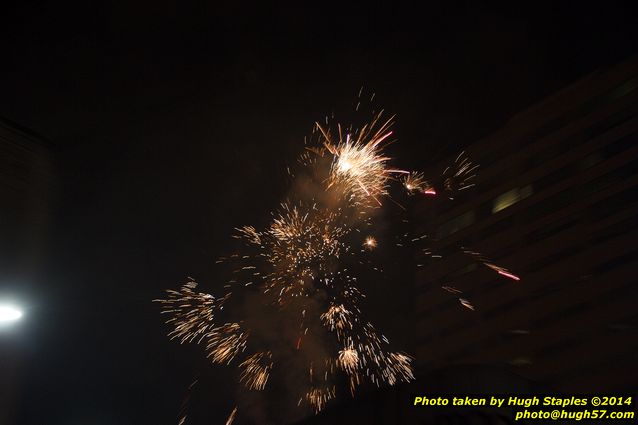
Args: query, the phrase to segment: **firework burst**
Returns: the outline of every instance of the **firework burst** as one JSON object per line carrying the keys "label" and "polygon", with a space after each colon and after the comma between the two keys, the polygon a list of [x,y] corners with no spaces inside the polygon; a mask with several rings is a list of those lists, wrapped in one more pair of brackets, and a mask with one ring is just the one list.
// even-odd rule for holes
{"label": "firework burst", "polygon": [[242,382],[250,389],[263,390],[267,383],[270,371],[273,367],[272,354],[271,352],[259,352],[250,356],[238,366],[243,369],[241,375],[240,382]]}
{"label": "firework burst", "polygon": [[432,195],[436,195],[437,193],[435,189],[424,177],[423,173],[419,172],[411,172],[403,177],[403,185],[409,195],[421,194]]}
{"label": "firework burst", "polygon": [[443,173],[444,182],[443,183],[444,188],[448,193],[452,200],[455,193],[468,189],[474,186],[473,180],[475,179],[479,165],[476,165],[471,162],[465,152],[463,150],[456,158],[453,164],[445,169]]}
{"label": "firework burst", "polygon": [[318,123],[316,124],[324,138],[324,146],[334,158],[331,169],[329,188],[333,186],[342,186],[344,191],[357,204],[367,206],[371,200],[381,205],[380,197],[388,195],[388,181],[395,178],[394,176],[404,174],[409,175],[408,171],[397,169],[388,168],[388,162],[391,158],[385,155],[383,150],[392,134],[393,117],[379,125],[381,117],[379,113],[370,124],[366,124],[357,133],[343,132],[342,127],[338,125],[338,139],[334,140],[329,130],[325,129]]}
{"label": "firework burst", "polygon": [[371,236],[369,236],[365,239],[364,243],[364,247],[369,250],[371,250],[375,249],[378,245],[377,239]]}
{"label": "firework burst", "polygon": [[[328,126],[316,125],[318,139],[314,145],[306,147],[298,162],[298,169],[288,169],[288,174],[296,181],[303,181],[305,189],[281,204],[264,231],[248,225],[237,229],[233,237],[240,242],[239,252],[218,260],[234,267],[222,298],[196,291],[197,283],[189,281],[176,291],[168,290],[166,299],[159,300],[172,328],[168,335],[182,342],[202,343],[211,362],[221,364],[236,364],[239,370],[239,381],[249,390],[262,391],[275,376],[280,359],[296,358],[294,364],[304,368],[307,381],[298,397],[299,404],[305,403],[315,412],[320,412],[337,393],[337,374],[345,374],[352,394],[365,381],[378,385],[393,385],[414,380],[411,356],[391,350],[389,340],[364,319],[359,305],[364,296],[359,284],[359,278],[378,268],[371,265],[370,251],[378,246],[374,236],[361,237],[375,227],[376,211],[385,198],[390,199],[390,189],[395,182],[411,195],[436,195],[436,191],[420,172],[409,172],[390,166],[391,159],[384,151],[391,141],[393,118],[383,120],[380,113],[357,131],[337,124],[335,132]],[[462,153],[444,174],[443,190],[451,192],[468,188],[476,169]],[[498,268],[477,253],[464,251],[505,276],[515,278],[506,269]],[[429,239],[425,235],[409,239],[412,244],[425,244]],[[227,425],[234,421],[238,410],[236,406],[228,418]],[[467,300],[460,299],[463,307],[475,309]]]}

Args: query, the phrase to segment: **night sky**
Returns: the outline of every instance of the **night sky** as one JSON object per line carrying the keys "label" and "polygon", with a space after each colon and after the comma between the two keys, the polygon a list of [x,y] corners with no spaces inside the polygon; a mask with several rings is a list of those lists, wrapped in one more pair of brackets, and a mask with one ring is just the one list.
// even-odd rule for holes
{"label": "night sky", "polygon": [[3,354],[17,379],[9,425],[174,424],[186,389],[196,375],[207,375],[212,416],[221,424],[232,405],[229,375],[223,368],[208,365],[198,348],[169,342],[154,299],[191,276],[215,288],[219,272],[211,263],[225,251],[232,228],[250,223],[263,224],[286,191],[284,167],[296,157],[315,120],[354,108],[360,87],[376,93],[376,101],[397,117],[396,134],[400,142],[391,151],[409,167],[424,167],[499,128],[510,116],[590,72],[619,62],[638,51],[638,14],[624,3],[553,2],[505,7],[478,6],[474,2],[408,7],[374,1],[362,7],[322,4],[252,6],[163,1],[108,4],[43,2],[24,2],[4,7],[0,17],[0,115],[46,138],[57,160],[57,180],[47,252],[37,278],[22,282],[19,275],[0,284],[26,301],[29,308],[19,331],[0,338]]}

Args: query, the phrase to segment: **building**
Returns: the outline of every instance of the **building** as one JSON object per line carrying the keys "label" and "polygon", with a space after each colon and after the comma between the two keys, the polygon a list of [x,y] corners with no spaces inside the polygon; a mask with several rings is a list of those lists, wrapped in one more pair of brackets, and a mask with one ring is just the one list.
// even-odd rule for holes
{"label": "building", "polygon": [[[0,302],[21,300],[32,302],[37,296],[35,281],[44,273],[43,263],[47,252],[47,242],[51,229],[52,214],[57,184],[53,151],[45,140],[11,122],[0,119]],[[29,370],[27,363],[31,335],[22,326],[20,332],[13,332],[13,327],[0,327],[0,363],[3,367],[0,383],[0,423],[14,423],[19,401],[26,388],[25,377]]]}
{"label": "building", "polygon": [[55,188],[54,156],[49,142],[29,130],[7,120],[0,119],[0,233],[3,237],[0,241],[0,268],[4,273],[19,274],[30,273],[39,266],[43,247],[48,234]]}
{"label": "building", "polygon": [[[502,129],[465,149],[469,157],[481,167],[472,190],[457,192],[453,203],[426,196],[418,206],[415,219],[425,233],[434,236],[435,243],[417,275],[414,296],[414,352],[416,356],[417,380],[410,384],[359,394],[353,401],[343,401],[299,423],[307,424],[386,423],[407,424],[487,424],[532,423],[513,420],[512,411],[505,408],[447,409],[416,409],[409,404],[414,394],[543,394],[566,393],[627,394],[637,391],[635,354],[638,348],[638,288],[633,271],[637,268],[638,182],[638,56],[611,69],[593,73],[513,117]],[[507,279],[462,250],[480,251],[488,262],[507,268],[521,280]],[[455,160],[454,156],[431,170],[433,176]],[[443,285],[463,291],[459,294],[444,290]],[[459,298],[469,301],[468,308],[462,305]]]}
{"label": "building", "polygon": [[[637,267],[638,181],[638,57],[616,67],[592,74],[513,117],[501,130],[467,148],[467,155],[481,167],[473,190],[463,191],[454,202],[438,205],[424,200],[420,214],[437,229],[436,253],[443,257],[428,259],[417,280],[415,301],[416,355],[420,373],[457,365],[503,365],[524,378],[557,391],[613,393],[637,390],[635,354],[638,347],[638,287],[634,273]],[[504,278],[462,252],[460,246],[475,250],[521,277],[520,282]],[[475,310],[462,307],[459,296],[470,301]],[[454,295],[440,287],[451,286],[464,292]]]}

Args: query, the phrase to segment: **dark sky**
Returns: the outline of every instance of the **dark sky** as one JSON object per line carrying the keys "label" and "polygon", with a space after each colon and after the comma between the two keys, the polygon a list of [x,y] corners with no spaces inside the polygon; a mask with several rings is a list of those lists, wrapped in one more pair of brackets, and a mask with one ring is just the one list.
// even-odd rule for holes
{"label": "dark sky", "polygon": [[363,7],[316,5],[221,6],[216,3],[155,1],[108,4],[44,2],[21,2],[4,8],[0,17],[0,115],[48,138],[57,157],[59,181],[48,253],[40,279],[13,288],[34,305],[22,334],[0,344],[13,344],[18,366],[13,425],[128,424],[173,424],[186,387],[205,368],[221,389],[211,396],[211,409],[221,409],[218,418],[225,417],[232,403],[223,369],[207,367],[197,349],[168,342],[153,299],[191,275],[213,286],[217,276],[211,260],[223,253],[233,226],[263,222],[285,192],[283,167],[296,156],[314,121],[331,112],[352,109],[361,85],[376,93],[377,102],[398,116],[396,156],[410,157],[408,166],[420,166],[492,132],[516,112],[595,69],[604,68],[637,52],[638,14],[627,6],[633,2],[533,2],[502,7],[477,6],[476,2],[442,2],[417,8],[373,1]]}

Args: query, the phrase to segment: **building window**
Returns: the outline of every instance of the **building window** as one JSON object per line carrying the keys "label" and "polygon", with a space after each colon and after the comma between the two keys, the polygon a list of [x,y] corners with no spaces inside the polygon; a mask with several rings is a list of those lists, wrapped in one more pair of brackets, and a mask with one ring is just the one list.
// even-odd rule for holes
{"label": "building window", "polygon": [[459,277],[463,275],[471,272],[477,269],[477,262],[473,262],[461,268],[454,271],[442,279],[443,283],[447,282],[448,281]]}
{"label": "building window", "polygon": [[594,166],[600,163],[603,159],[603,157],[601,153],[597,151],[592,153],[588,155],[580,161],[580,165],[581,169],[585,170]]}
{"label": "building window", "polygon": [[530,196],[533,192],[532,185],[525,185],[527,186],[519,187],[515,188],[504,193],[495,198],[493,204],[492,209],[492,213],[496,213],[507,208],[524,199]]}
{"label": "building window", "polygon": [[456,217],[441,225],[438,230],[438,238],[443,238],[452,234],[470,225],[474,222],[475,217],[473,211],[469,211]]}

